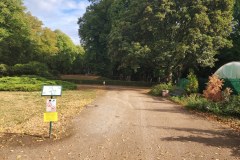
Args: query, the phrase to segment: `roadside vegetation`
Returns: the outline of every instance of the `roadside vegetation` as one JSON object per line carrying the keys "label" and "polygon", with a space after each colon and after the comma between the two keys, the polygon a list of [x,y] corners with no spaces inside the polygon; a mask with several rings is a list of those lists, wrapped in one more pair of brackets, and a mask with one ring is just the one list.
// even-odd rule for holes
{"label": "roadside vegetation", "polygon": [[199,110],[200,111],[213,113],[217,115],[232,117],[239,118],[240,120],[240,96],[238,95],[233,95],[228,98],[228,100],[218,102],[214,102],[206,99],[204,96],[197,94],[192,94],[188,96],[176,97],[171,97],[171,101],[172,100],[187,107],[189,109]]}
{"label": "roadside vegetation", "polygon": [[[197,111],[205,113],[210,113],[220,117],[223,117],[229,119],[236,119],[236,123],[234,127],[240,129],[240,95],[236,95],[232,94],[232,90],[228,87],[224,87],[224,80],[219,79],[215,74],[210,77],[205,89],[202,94],[197,92],[198,90],[198,82],[194,73],[190,72],[187,77],[187,83],[185,84],[185,88],[180,88],[177,86],[171,85],[169,82],[168,85],[164,84],[160,84],[155,86],[151,88],[150,94],[157,96],[162,96],[162,91],[167,89],[169,92],[169,99],[184,106],[188,109]],[[183,90],[180,92],[176,92],[176,90]]]}

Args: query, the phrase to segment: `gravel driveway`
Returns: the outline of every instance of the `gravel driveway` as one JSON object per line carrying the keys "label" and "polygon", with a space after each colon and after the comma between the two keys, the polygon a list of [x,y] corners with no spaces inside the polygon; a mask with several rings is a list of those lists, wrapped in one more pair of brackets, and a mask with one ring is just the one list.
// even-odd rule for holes
{"label": "gravel driveway", "polygon": [[207,159],[222,160],[240,159],[240,137],[232,132],[229,128],[223,126],[217,122],[207,120],[192,114],[185,110],[181,107],[165,99],[157,98],[147,95],[145,89],[141,89],[112,87],[107,89],[103,94],[96,99],[95,102],[85,108],[73,121],[73,134],[69,137],[62,140],[36,146],[27,146],[7,149],[0,151],[0,153],[3,159],[22,159],[26,160],[47,159],[67,160],[68,159],[87,160],[91,159],[98,160],[121,160],[125,159],[130,160],[175,160],[203,160]]}

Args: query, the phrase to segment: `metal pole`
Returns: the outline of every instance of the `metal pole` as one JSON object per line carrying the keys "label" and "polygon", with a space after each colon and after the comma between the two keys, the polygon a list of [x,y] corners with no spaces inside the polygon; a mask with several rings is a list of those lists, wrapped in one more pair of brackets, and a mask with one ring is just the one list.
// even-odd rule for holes
{"label": "metal pole", "polygon": [[52,122],[50,122],[49,133],[49,138],[51,138],[52,126]]}
{"label": "metal pole", "polygon": [[[52,126],[52,121],[50,121],[49,128],[49,138],[51,138]],[[53,96],[51,96],[51,99],[53,99]]]}

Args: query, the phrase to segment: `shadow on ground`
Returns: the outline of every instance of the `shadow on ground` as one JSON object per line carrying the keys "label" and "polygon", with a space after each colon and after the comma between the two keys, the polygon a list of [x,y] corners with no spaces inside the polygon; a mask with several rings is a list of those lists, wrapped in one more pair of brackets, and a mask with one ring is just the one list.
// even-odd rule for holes
{"label": "shadow on ground", "polygon": [[[189,128],[177,128],[165,127],[151,126],[147,126],[151,128],[152,127],[156,128],[161,129],[173,130],[178,132],[180,136],[169,137],[164,138],[160,139],[164,141],[169,141],[190,142],[194,142],[203,144],[207,146],[211,146],[221,148],[227,148],[231,150],[232,154],[232,156],[240,157],[240,135],[237,133],[232,132],[232,130],[225,130],[227,129],[221,130],[205,130]],[[187,132],[191,134],[190,136],[181,136],[182,134],[179,132]]]}

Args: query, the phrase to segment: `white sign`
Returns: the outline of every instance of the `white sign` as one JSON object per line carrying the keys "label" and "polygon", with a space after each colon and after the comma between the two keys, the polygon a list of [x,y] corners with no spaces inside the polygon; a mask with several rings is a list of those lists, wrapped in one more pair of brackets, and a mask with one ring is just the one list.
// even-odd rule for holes
{"label": "white sign", "polygon": [[46,104],[46,112],[56,112],[56,99],[47,99]]}
{"label": "white sign", "polygon": [[42,96],[61,96],[62,88],[62,86],[43,86],[42,92]]}

